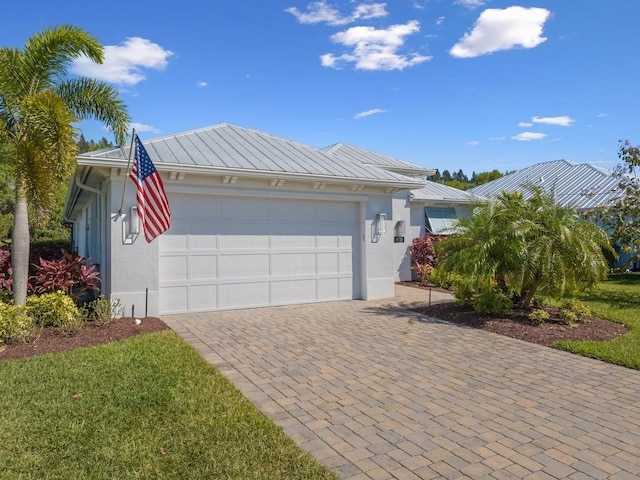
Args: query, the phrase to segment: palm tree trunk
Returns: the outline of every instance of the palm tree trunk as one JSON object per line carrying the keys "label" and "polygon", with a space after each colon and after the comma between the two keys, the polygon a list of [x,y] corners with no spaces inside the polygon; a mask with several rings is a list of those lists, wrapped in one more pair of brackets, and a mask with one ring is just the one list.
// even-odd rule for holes
{"label": "palm tree trunk", "polygon": [[19,180],[16,185],[13,229],[11,253],[12,253],[13,287],[13,296],[15,305],[23,305],[26,303],[28,279],[30,236],[28,221],[27,200],[22,184]]}

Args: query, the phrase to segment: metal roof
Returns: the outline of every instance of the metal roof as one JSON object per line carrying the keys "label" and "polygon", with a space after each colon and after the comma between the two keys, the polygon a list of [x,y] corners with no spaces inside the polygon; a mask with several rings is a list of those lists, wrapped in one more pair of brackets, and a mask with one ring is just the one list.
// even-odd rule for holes
{"label": "metal roof", "polygon": [[466,191],[461,190],[439,183],[431,181],[426,181],[424,186],[419,189],[411,191],[411,202],[430,201],[435,201],[451,203],[460,203],[473,204],[483,200],[483,199]]}
{"label": "metal roof", "polygon": [[412,176],[427,176],[435,174],[435,170],[388,156],[343,143],[337,143],[319,150],[322,152],[328,154],[340,160],[358,163],[366,165],[377,166],[394,172]]}
{"label": "metal roof", "polygon": [[[159,170],[212,172],[218,171],[254,174],[284,174],[297,176],[322,177],[371,182],[413,188],[424,183],[415,179],[379,168],[355,162],[346,162],[320,151],[316,148],[259,131],[225,123],[142,142],[155,164]],[[78,156],[78,165],[113,166],[114,161],[118,163],[126,162],[129,147],[121,149],[117,148],[87,153]]]}
{"label": "metal roof", "polygon": [[607,204],[621,195],[618,187],[619,179],[613,175],[613,171],[587,164],[578,164],[564,160],[558,160],[536,164],[469,190],[472,194],[488,197],[496,196],[502,192],[511,192],[518,191],[524,193],[526,198],[532,194],[527,191],[527,186],[531,185],[541,188],[543,192],[548,193],[554,192],[555,198],[559,205],[572,207],[582,210],[588,209]]}

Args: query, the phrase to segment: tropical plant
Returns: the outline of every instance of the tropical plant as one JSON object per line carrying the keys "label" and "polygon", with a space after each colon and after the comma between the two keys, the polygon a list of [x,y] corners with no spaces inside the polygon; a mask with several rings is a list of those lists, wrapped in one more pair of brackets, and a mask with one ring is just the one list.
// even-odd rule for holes
{"label": "tropical plant", "polygon": [[539,189],[532,188],[530,198],[525,200],[521,193],[504,193],[486,204],[478,206],[471,217],[460,219],[458,224],[459,234],[436,244],[440,268],[460,274],[471,280],[479,290],[495,286],[507,295],[515,295],[523,307],[528,307],[537,292],[556,297],[569,296],[593,287],[608,275],[608,264],[602,252],[611,249],[608,237],[601,228],[579,216],[574,209],[559,206],[552,195],[543,194]]}
{"label": "tropical plant", "polygon": [[422,282],[426,282],[428,277],[437,264],[436,253],[433,245],[445,237],[439,235],[427,234],[423,237],[419,238],[415,238],[409,248],[409,252],[411,257],[411,268],[419,277]]}
{"label": "tropical plant", "polygon": [[598,219],[610,233],[612,238],[623,252],[632,254],[628,262],[640,260],[640,178],[638,170],[640,166],[640,146],[634,146],[627,140],[619,142],[618,156],[623,163],[618,166],[614,174],[619,179],[618,194],[611,204],[602,206],[595,211]]}
{"label": "tropical plant", "polygon": [[29,343],[35,340],[40,335],[40,330],[36,325],[35,320],[28,314],[27,309],[23,306],[17,306],[0,302],[0,344],[5,343]]}
{"label": "tropical plant", "polygon": [[7,47],[0,48],[0,144],[4,144],[8,150],[6,156],[13,168],[15,195],[12,252],[14,300],[15,304],[25,304],[27,291],[30,237],[28,215],[28,204],[36,215],[50,211],[55,203],[56,188],[70,177],[75,164],[77,131],[73,124],[88,118],[94,118],[106,124],[113,131],[117,144],[124,144],[129,117],[116,89],[102,81],[81,77],[68,77],[68,69],[74,59],[83,57],[100,64],[104,57],[103,48],[95,37],[81,29],[70,25],[62,25],[47,29],[30,37],[22,49]]}
{"label": "tropical plant", "polygon": [[78,255],[62,250],[61,257],[48,260],[40,258],[38,264],[33,265],[34,270],[34,274],[31,278],[31,290],[37,294],[48,293],[62,291],[73,297],[80,295],[84,292],[88,292],[92,294],[99,293],[99,285],[101,281],[100,277],[95,265],[87,265],[86,260]]}

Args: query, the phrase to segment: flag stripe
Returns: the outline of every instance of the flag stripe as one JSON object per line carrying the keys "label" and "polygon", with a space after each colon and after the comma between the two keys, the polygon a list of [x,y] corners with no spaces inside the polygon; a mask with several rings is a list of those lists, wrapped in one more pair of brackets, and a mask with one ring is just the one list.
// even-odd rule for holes
{"label": "flag stripe", "polygon": [[171,215],[168,201],[161,178],[144,147],[136,134],[135,139],[135,160],[130,175],[137,188],[137,195],[138,211],[142,227],[144,231],[146,241],[150,242],[171,227]]}

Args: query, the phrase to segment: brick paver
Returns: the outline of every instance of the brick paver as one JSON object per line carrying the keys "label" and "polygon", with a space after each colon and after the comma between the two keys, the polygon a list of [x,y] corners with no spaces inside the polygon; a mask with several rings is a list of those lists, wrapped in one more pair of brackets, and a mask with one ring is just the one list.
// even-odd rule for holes
{"label": "brick paver", "polygon": [[[466,478],[595,479],[640,478],[640,372],[415,314],[402,308],[427,301],[427,292],[398,286],[396,298],[379,301],[353,301],[197,314],[166,316],[162,319],[229,378],[246,396],[302,447],[344,479]],[[446,296],[433,292],[433,302],[451,300]]]}

